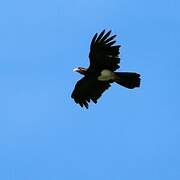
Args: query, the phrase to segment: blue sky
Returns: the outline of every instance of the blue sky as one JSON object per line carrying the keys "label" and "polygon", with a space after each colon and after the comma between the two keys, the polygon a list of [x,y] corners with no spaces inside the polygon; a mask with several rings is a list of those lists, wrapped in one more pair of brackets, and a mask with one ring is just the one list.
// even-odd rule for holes
{"label": "blue sky", "polygon": [[[179,10],[180,2],[176,0],[154,0],[148,1],[138,0],[134,1],[126,0],[69,0],[63,1],[53,0],[49,1],[45,0],[17,1],[8,0],[0,2],[0,179],[5,180],[70,180],[74,179],[81,180],[130,180],[134,179],[141,180],[180,180],[180,116],[179,112],[180,102],[180,90],[179,77],[180,55],[179,51],[180,43],[180,14]],[[112,29],[114,33],[118,35],[117,42],[122,45],[121,52],[121,71],[135,71],[140,73],[142,77],[141,89],[129,90],[114,84],[99,101],[97,105],[91,104],[89,110],[83,109],[74,103],[70,96],[76,82],[82,77],[71,70],[77,66],[88,66],[88,60],[89,44],[95,32],[99,32],[103,29]]]}

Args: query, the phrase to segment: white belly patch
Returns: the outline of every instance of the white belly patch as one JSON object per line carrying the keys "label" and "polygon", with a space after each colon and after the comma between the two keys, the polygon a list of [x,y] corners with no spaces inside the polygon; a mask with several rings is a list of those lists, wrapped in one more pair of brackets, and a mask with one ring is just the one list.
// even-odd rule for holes
{"label": "white belly patch", "polygon": [[115,76],[115,74],[111,71],[107,69],[103,69],[105,70],[101,71],[101,74],[98,78],[99,81],[106,81],[113,80]]}

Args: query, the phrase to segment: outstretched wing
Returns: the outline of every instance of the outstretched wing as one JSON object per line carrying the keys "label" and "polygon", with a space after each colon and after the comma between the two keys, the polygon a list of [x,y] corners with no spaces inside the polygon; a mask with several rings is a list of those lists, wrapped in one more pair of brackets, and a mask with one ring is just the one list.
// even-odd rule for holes
{"label": "outstretched wing", "polygon": [[100,71],[104,69],[108,69],[112,71],[114,71],[119,68],[119,65],[118,65],[120,61],[119,54],[120,53],[119,51],[120,45],[114,45],[115,42],[117,42],[113,39],[117,36],[116,35],[110,36],[111,32],[112,31],[110,31],[106,33],[104,29],[99,35],[96,33],[93,38],[91,42],[90,49],[89,57],[90,61],[90,65],[88,69],[90,71],[95,71],[93,70]]}
{"label": "outstretched wing", "polygon": [[99,81],[95,78],[89,77],[83,77],[82,79],[77,82],[71,96],[78,105],[79,103],[81,107],[86,106],[84,107],[88,108],[88,104],[90,101],[91,100],[95,103],[97,103],[97,101],[101,96],[104,91],[110,87],[110,84],[107,82]]}

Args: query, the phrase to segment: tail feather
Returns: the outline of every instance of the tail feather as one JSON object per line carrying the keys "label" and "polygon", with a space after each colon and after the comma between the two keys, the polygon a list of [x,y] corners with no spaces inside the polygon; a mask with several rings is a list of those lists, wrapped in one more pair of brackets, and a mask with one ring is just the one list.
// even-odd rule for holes
{"label": "tail feather", "polygon": [[115,72],[116,77],[115,82],[118,84],[127,88],[132,89],[136,87],[140,87],[140,74],[131,72]]}

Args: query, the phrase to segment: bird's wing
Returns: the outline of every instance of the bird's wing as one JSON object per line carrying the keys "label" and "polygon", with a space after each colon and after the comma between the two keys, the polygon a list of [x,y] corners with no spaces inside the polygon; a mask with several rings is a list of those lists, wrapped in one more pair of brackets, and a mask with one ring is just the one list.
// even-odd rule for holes
{"label": "bird's wing", "polygon": [[120,53],[119,51],[120,45],[114,45],[115,42],[117,42],[113,39],[117,36],[116,35],[110,36],[111,32],[112,31],[110,31],[106,33],[104,29],[99,35],[96,33],[93,38],[91,42],[89,56],[90,62],[89,71],[98,70],[100,71],[104,69],[108,69],[112,71],[114,71],[119,68],[119,65],[118,65],[120,61],[119,54]]}
{"label": "bird's wing", "polygon": [[79,103],[81,107],[86,106],[84,107],[88,108],[88,104],[90,101],[91,100],[95,103],[97,103],[97,101],[101,96],[104,91],[110,87],[110,83],[101,81],[98,81],[96,78],[84,77],[82,79],[77,82],[71,96],[78,105]]}

